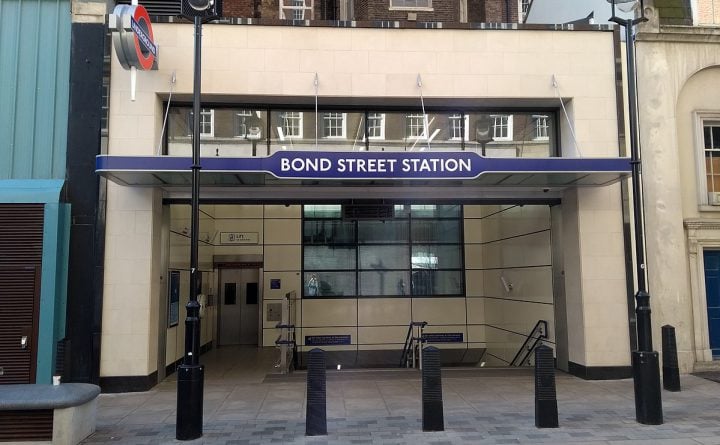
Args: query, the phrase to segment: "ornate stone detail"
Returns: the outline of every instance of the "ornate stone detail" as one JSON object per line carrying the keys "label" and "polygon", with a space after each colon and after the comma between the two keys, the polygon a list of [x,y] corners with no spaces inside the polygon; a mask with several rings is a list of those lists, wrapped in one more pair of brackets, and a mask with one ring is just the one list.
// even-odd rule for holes
{"label": "ornate stone detail", "polygon": [[720,230],[720,220],[685,220],[684,223],[685,228],[689,230]]}

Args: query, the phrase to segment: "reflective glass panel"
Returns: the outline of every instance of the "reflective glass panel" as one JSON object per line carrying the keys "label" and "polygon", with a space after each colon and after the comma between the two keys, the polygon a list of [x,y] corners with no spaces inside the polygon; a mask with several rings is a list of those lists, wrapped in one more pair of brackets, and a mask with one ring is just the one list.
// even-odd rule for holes
{"label": "reflective glass panel", "polygon": [[375,243],[387,243],[391,244],[400,243],[407,243],[409,240],[409,220],[389,220],[387,221],[358,221],[358,241],[360,244]]}
{"label": "reflective glass panel", "polygon": [[270,154],[280,151],[288,150],[299,151],[365,151],[365,112],[349,112],[341,110],[320,110],[316,116],[315,110],[272,110],[271,115],[270,146]]}
{"label": "reflective glass panel", "polygon": [[303,213],[304,217],[309,218],[342,218],[342,205],[324,204],[317,204],[315,205],[303,205]]}
{"label": "reflective glass panel", "polygon": [[406,271],[375,271],[369,272],[363,271],[359,273],[360,279],[360,296],[396,296],[409,295],[408,282],[409,273]]}
{"label": "reflective glass panel", "polygon": [[[267,111],[248,108],[202,108],[200,121],[201,149],[200,156],[205,157],[244,157],[263,156],[267,155],[266,143]],[[191,107],[171,107],[168,116],[167,154],[173,156],[192,156],[192,136],[193,116]]]}
{"label": "reflective glass panel", "polygon": [[412,245],[412,269],[458,269],[462,268],[462,250],[460,245]]}
{"label": "reflective glass panel", "polygon": [[304,270],[347,270],[356,268],[356,251],[355,247],[308,246],[304,247]]}
{"label": "reflective glass panel", "polygon": [[304,297],[334,297],[355,296],[356,290],[356,275],[354,271],[352,272],[307,272],[303,274],[304,290]]}
{"label": "reflective glass panel", "polygon": [[457,205],[410,205],[410,210],[413,217],[420,218],[426,217],[453,218],[458,218],[461,214],[461,206]]}
{"label": "reflective glass panel", "polygon": [[413,220],[412,229],[412,239],[413,243],[458,243],[461,239],[461,224],[459,220]]}
{"label": "reflective glass panel", "polygon": [[[459,151],[462,146],[462,136],[466,134],[466,119],[460,113],[429,113],[423,114],[421,109],[404,112],[390,112],[372,111],[368,113],[369,146],[371,151],[393,151],[397,152],[416,151]],[[382,133],[377,128],[382,121]]]}
{"label": "reflective glass panel", "polygon": [[463,292],[463,271],[446,271],[424,270],[416,270],[412,272],[412,295],[417,296],[450,295],[461,295]]}
{"label": "reflective glass panel", "polygon": [[465,145],[466,150],[475,151],[488,157],[550,157],[556,154],[555,114],[547,112],[513,113],[489,113],[467,112],[467,137]]}
{"label": "reflective glass panel", "polygon": [[367,269],[385,270],[390,269],[407,269],[409,262],[408,260],[409,250],[407,245],[389,246],[385,245],[377,246],[360,246],[359,255],[360,269]]}
{"label": "reflective glass panel", "polygon": [[344,244],[355,243],[355,226],[354,222],[334,220],[311,220],[304,222],[303,229],[303,242],[306,244]]}

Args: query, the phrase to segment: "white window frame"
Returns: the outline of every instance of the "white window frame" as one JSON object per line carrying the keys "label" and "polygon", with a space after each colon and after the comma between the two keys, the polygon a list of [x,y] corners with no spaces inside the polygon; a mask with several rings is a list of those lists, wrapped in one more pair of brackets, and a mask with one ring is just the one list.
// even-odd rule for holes
{"label": "white window frame", "polygon": [[416,3],[423,2],[427,5],[406,6],[408,5],[398,5],[398,2],[403,1],[403,2],[406,0],[389,0],[389,10],[412,10],[429,11],[433,11],[432,0],[415,0]]}
{"label": "white window frame", "polygon": [[[247,130],[248,128],[245,122],[245,118],[254,116],[253,115],[252,111],[248,109],[242,109],[234,113],[234,123],[233,121],[234,129],[234,137],[239,138],[247,138]],[[240,131],[242,126],[246,127],[244,132]]]}
{"label": "white window frame", "polygon": [[[502,114],[495,114],[490,116],[490,118],[493,119],[492,125],[492,129],[493,141],[513,141],[513,115]],[[498,133],[497,128],[507,128],[507,136],[496,136]],[[505,126],[502,123],[502,119],[507,119]],[[498,119],[501,119],[500,124],[498,124]]]}
{"label": "white window frame", "polygon": [[[428,114],[417,113],[405,114],[405,123],[406,139],[413,140],[424,140],[428,138],[428,136],[425,131],[426,127],[429,131]],[[414,133],[408,130],[418,128],[418,124],[414,121],[419,119],[421,122],[421,127],[419,127],[421,130],[419,135],[410,133]]]}
{"label": "white window frame", "polygon": [[[303,139],[303,123],[304,113],[300,111],[287,111],[285,112],[281,112],[280,117],[282,121],[281,126],[284,134],[284,138],[291,139]],[[288,128],[291,128],[288,124],[290,121],[287,119],[291,119],[296,122],[296,124],[291,127],[294,128],[297,127],[297,132],[294,131],[293,134],[289,134]],[[293,114],[293,116],[286,116],[289,114]]]}
{"label": "white window frame", "polygon": [[[458,141],[461,140],[469,141],[469,115],[465,114],[463,118],[462,113],[453,113],[448,116],[449,122],[449,130],[450,136],[448,140]],[[454,122],[461,122],[461,118],[464,126],[462,130],[462,137],[455,136],[455,131],[457,128]]]}
{"label": "white window frame", "polygon": [[[367,116],[368,122],[368,140],[385,140],[385,113],[368,112]],[[379,135],[375,136],[371,136],[370,133],[372,128],[379,128]],[[371,125],[372,120],[379,120],[379,125]]]}
{"label": "white window frame", "polygon": [[519,5],[518,9],[519,13],[519,23],[523,23],[528,13],[533,0],[519,0]]}
{"label": "white window frame", "polygon": [[549,140],[549,133],[550,135],[549,126],[549,115],[533,115],[532,117],[535,122],[535,134],[533,140],[540,141],[545,141]]}
{"label": "white window frame", "polygon": [[[279,0],[279,18],[282,20],[314,20],[314,0]],[[309,14],[305,13],[309,10]]]}
{"label": "white window frame", "polygon": [[[346,139],[346,131],[347,113],[333,112],[322,112],[323,130],[323,139]],[[338,118],[340,121],[340,135],[327,135],[329,129],[331,128],[336,129],[338,126],[330,127],[330,125],[337,123]]]}
{"label": "white window frame", "polygon": [[[210,138],[214,137],[214,109],[201,108],[200,129],[200,138]],[[192,137],[193,133],[193,111],[191,110],[188,115],[188,136]],[[205,119],[209,116],[210,122],[209,120],[210,132],[204,132],[204,126],[207,125],[207,121]]]}
{"label": "white window frame", "polygon": [[704,128],[707,123],[717,123],[720,128],[720,111],[695,111],[695,118],[696,128],[695,135],[696,173],[698,202],[700,206],[704,207],[703,210],[711,210],[720,211],[720,206],[711,206],[709,200],[710,193],[708,190],[705,154],[706,150],[704,144]]}

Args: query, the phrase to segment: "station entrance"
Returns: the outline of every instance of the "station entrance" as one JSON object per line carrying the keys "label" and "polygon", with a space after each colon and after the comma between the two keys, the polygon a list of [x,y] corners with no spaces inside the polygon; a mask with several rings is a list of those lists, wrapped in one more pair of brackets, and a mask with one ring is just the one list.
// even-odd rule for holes
{"label": "station entrance", "polygon": [[[247,360],[249,354],[262,358],[268,373],[281,372],[279,339],[293,339],[294,365],[303,368],[307,352],[316,346],[326,351],[330,366],[344,368],[397,368],[411,365],[403,357],[412,323],[424,322],[422,343],[440,348],[443,366],[492,367],[519,367],[532,365],[532,349],[541,342],[555,349],[559,368],[567,370],[567,344],[562,246],[560,206],[558,201],[531,203],[437,203],[355,200],[336,202],[277,204],[202,203],[200,208],[201,328],[201,349],[210,367],[230,369],[234,360]],[[158,365],[170,375],[183,354],[185,304],[189,295],[190,205],[168,201],[163,207],[166,246],[162,250],[168,286],[167,314],[161,314],[159,349],[165,349]]]}

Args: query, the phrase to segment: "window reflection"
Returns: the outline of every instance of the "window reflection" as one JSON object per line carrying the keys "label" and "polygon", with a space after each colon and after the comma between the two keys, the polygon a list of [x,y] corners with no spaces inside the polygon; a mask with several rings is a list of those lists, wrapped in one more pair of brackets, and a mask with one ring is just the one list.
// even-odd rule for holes
{"label": "window reflection", "polygon": [[[370,151],[411,152],[474,151],[488,157],[547,157],[556,155],[555,113],[550,112],[514,112],[448,111],[440,112],[417,109],[390,112],[380,109],[357,111],[300,109],[258,109],[247,106],[204,108],[200,116],[201,156],[245,157],[268,156],[282,150],[356,152]],[[168,120],[167,155],[190,156],[193,115],[190,107],[170,107]]]}
{"label": "window reflection", "polygon": [[304,279],[304,295],[310,297],[331,297],[356,296],[356,278],[354,272],[324,272],[306,272],[303,277]]}
{"label": "window reflection", "polygon": [[[220,108],[215,109],[203,108],[200,115],[200,157],[243,157],[266,156],[267,152],[265,139],[266,135],[267,115],[265,111],[256,109]],[[166,153],[171,156],[192,156],[192,132],[194,119],[191,107],[171,107],[168,115],[167,130],[168,135]]]}

